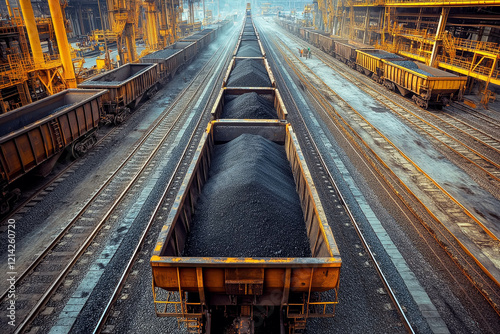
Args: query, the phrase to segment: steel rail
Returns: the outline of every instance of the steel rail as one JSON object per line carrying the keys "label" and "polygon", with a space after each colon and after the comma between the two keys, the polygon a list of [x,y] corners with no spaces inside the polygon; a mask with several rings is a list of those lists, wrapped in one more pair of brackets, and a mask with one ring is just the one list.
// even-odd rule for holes
{"label": "steel rail", "polygon": [[[150,154],[149,158],[145,161],[140,169],[128,183],[128,184],[111,206],[102,217],[69,262],[52,283],[16,330],[15,333],[21,332],[33,319],[42,307],[60,284],[62,280],[88,247],[100,230],[105,222],[110,217],[114,210],[132,187],[154,157],[178,122],[187,110],[185,108],[175,119],[169,130],[163,136],[159,143]],[[32,271],[58,243],[63,236],[82,215],[115,178],[119,173],[143,146],[146,141],[161,124],[167,118],[193,85],[195,81],[194,79],[176,98],[166,112],[153,123],[148,130],[139,141],[134,149],[112,174],[108,178],[108,179],[81,210],[68,226],[63,230],[28,268],[20,275],[16,281],[16,285]],[[215,57],[215,53],[203,68],[199,72],[196,78],[204,71],[209,63]],[[0,301],[4,300],[8,290],[0,297]],[[195,90],[195,94],[201,89],[201,85]],[[204,82],[208,74],[203,79]]]}
{"label": "steel rail", "polygon": [[[314,149],[318,154],[315,155],[320,162],[329,179],[346,210],[346,212],[353,225],[360,240],[368,254],[375,268],[377,273],[390,297],[400,317],[409,333],[415,333],[394,292],[385,276],[374,255],[356,220],[336,182],[332,174],[331,174],[325,161],[319,152],[320,151],[304,119],[296,102],[287,85],[283,84],[297,112],[310,139],[310,141]],[[281,73],[281,71],[275,71],[279,75],[281,82],[285,82]],[[279,47],[278,48],[279,52],[282,54],[283,58],[287,59]],[[326,106],[321,103],[322,107],[326,110]],[[275,42],[272,43],[276,46]]]}
{"label": "steel rail", "polygon": [[[468,250],[453,234],[447,227],[439,223],[438,219],[412,192],[392,171],[383,161],[368,145],[343,118],[334,110],[338,116],[350,130],[352,133],[356,134],[358,140],[363,143],[366,147],[392,175],[393,178],[418,202],[424,207],[438,225],[434,228],[431,228],[426,221],[422,220],[411,206],[400,193],[387,179],[383,174],[372,161],[372,165],[382,178],[386,179],[387,183],[393,188],[395,193],[407,207],[438,242],[469,280],[478,291],[493,308],[500,315],[500,310],[496,304],[491,300],[491,293],[496,294],[497,299],[500,299],[497,287],[498,284],[487,271]],[[459,250],[458,253],[464,263],[468,264],[473,272],[476,272],[481,279],[479,283],[464,268],[462,263],[459,263],[456,254],[451,253],[448,248],[444,246],[436,233],[436,228],[444,228],[454,239],[460,246],[460,249],[467,253],[468,257],[464,257]],[[469,262],[469,258],[473,259],[481,269],[492,281],[485,281],[481,276]],[[448,245],[455,249],[456,248],[446,235],[439,232],[444,240],[448,241]],[[325,99],[322,95],[318,93],[314,94],[314,87],[309,84],[310,93],[317,97]],[[292,68],[301,81],[307,86],[305,77],[303,77]],[[485,286],[489,287],[490,293],[484,289]],[[328,111],[334,121],[333,115]],[[294,65],[289,63],[291,67]],[[348,135],[353,139],[352,135]],[[490,286],[492,282],[494,286]]]}
{"label": "steel rail", "polygon": [[[117,298],[123,287],[134,264],[138,254],[142,247],[149,231],[156,219],[166,200],[178,173],[183,162],[191,148],[191,144],[203,119],[204,113],[202,112],[195,126],[195,131],[192,133],[188,143],[183,151],[179,160],[173,172],[170,177],[164,190],[157,203],[135,248],[119,280],[115,286],[115,288],[105,308],[102,312],[97,324],[94,328],[93,333],[96,334],[101,332]],[[217,60],[223,59],[223,55],[228,53],[229,48],[223,52],[222,52]],[[211,97],[218,86],[219,85],[214,85],[210,94]],[[203,110],[207,110],[207,107],[210,102],[209,98]],[[221,77],[225,72],[221,72],[219,75],[219,80]],[[225,65],[229,65],[227,59]],[[218,63],[214,63],[214,67]]]}
{"label": "steel rail", "polygon": [[456,102],[449,106],[453,109],[456,109],[479,119],[484,122],[488,123],[493,127],[497,129],[500,128],[500,121],[492,117],[472,108],[461,102]]}

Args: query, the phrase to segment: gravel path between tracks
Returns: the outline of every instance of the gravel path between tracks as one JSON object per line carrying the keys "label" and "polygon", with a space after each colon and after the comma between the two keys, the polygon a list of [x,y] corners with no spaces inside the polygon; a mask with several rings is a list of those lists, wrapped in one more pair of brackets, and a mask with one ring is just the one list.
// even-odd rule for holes
{"label": "gravel path between tracks", "polygon": [[257,135],[244,134],[226,144],[216,145],[207,183],[204,186],[196,207],[191,229],[185,248],[184,256],[239,257],[310,257],[311,255],[299,198],[295,190],[295,184],[290,166],[283,147]]}

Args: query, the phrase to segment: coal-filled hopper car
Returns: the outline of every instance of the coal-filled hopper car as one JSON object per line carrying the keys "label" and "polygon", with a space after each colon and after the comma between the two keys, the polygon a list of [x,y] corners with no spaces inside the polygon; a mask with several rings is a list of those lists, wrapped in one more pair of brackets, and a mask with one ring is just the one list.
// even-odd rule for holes
{"label": "coal-filled hopper car", "polygon": [[93,145],[97,142],[96,132],[102,112],[101,103],[103,97],[108,91],[101,90],[69,89],[45,98],[7,113],[0,115],[0,185],[1,195],[0,200],[1,214],[6,213],[20,194],[18,190],[7,190],[10,184],[34,169],[38,169],[39,174],[44,176],[48,174],[65,149],[70,149],[75,157],[83,154]]}
{"label": "coal-filled hopper car", "polygon": [[[255,333],[262,325],[272,332],[288,331],[294,333],[305,328],[306,320],[313,317],[334,317],[337,298],[341,260],[337,246],[294,132],[288,123],[277,120],[223,120],[211,122],[203,136],[174,203],[160,234],[150,261],[153,279],[153,293],[156,313],[160,317],[175,317],[194,333],[221,333],[221,324],[226,324],[238,333]],[[241,154],[240,159],[231,159],[231,147]],[[282,185],[275,189],[276,181]],[[247,187],[245,193],[239,186]],[[254,151],[254,144],[261,148]]]}
{"label": "coal-filled hopper car", "polygon": [[106,89],[107,93],[103,97],[103,106],[104,112],[103,123],[113,123],[118,124],[124,121],[128,112],[137,106],[144,96],[150,97],[156,92],[158,81],[157,64],[152,63],[140,64],[130,63],[99,75],[85,81],[78,85],[79,88],[88,89]]}

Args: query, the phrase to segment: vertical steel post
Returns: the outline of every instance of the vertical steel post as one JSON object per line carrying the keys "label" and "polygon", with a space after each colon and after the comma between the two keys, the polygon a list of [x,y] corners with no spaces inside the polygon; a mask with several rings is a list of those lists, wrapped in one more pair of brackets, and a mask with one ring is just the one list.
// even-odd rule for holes
{"label": "vertical steel post", "polygon": [[60,56],[63,67],[63,76],[67,83],[68,88],[77,88],[76,80],[75,75],[74,68],[70,52],[70,46],[67,38],[65,26],[61,8],[59,0],[48,0],[49,7],[53,24],[59,51]]}
{"label": "vertical steel post", "polygon": [[44,58],[36,23],[35,18],[30,0],[19,0],[20,5],[26,27],[35,65],[39,65],[44,63]]}
{"label": "vertical steel post", "polygon": [[450,8],[446,8],[444,7],[443,6],[442,11],[438,25],[437,32],[436,30],[435,42],[432,50],[431,57],[429,61],[429,66],[430,66],[434,67],[435,65],[436,60],[438,51],[442,40],[442,35],[446,26],[448,14],[449,14]]}

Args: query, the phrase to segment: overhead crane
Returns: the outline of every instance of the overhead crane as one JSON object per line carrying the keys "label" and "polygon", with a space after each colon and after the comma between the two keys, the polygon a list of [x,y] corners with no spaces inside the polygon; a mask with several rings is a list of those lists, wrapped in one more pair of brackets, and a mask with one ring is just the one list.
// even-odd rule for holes
{"label": "overhead crane", "polygon": [[[50,95],[68,88],[76,88],[75,76],[65,29],[65,21],[59,0],[48,0],[52,19],[35,19],[30,0],[19,0],[19,7],[15,7],[7,0],[6,2],[9,14],[10,22],[1,26],[0,37],[8,47],[2,57],[3,64],[0,65],[0,104],[2,113],[32,102],[32,94],[39,92],[39,86],[43,86],[44,94]],[[48,44],[50,55],[43,53],[40,39],[41,34]],[[19,52],[13,49],[15,45],[14,40],[19,46]],[[57,47],[58,53],[53,49],[52,44]]]}

